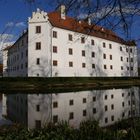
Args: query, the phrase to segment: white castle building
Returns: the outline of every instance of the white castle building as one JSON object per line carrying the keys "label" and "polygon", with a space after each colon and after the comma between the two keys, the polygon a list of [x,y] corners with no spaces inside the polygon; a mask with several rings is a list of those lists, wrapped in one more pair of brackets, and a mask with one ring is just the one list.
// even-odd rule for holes
{"label": "white castle building", "polygon": [[32,15],[28,20],[28,29],[13,45],[6,48],[3,53],[3,65],[4,63],[3,72],[4,76],[8,76],[13,77],[17,76],[26,77],[33,77],[40,76],[38,77],[73,76],[138,76],[137,55],[137,49],[136,44],[132,41],[125,41],[119,37],[113,32],[99,26],[91,24],[90,19],[89,22],[83,21],[79,21],[73,18],[67,16],[65,11],[65,7],[63,4],[58,11],[47,13],[38,9]]}

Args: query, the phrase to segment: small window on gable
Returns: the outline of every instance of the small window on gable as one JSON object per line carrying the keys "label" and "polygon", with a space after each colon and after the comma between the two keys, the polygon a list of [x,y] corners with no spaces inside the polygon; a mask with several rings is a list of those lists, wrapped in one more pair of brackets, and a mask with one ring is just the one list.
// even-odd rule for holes
{"label": "small window on gable", "polygon": [[36,42],[36,50],[41,50],[41,42]]}
{"label": "small window on gable", "polygon": [[36,33],[41,33],[41,26],[36,26]]}

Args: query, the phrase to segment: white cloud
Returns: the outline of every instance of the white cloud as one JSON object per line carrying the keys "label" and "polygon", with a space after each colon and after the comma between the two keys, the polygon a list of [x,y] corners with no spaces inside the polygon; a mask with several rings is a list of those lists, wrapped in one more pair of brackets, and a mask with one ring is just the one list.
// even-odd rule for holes
{"label": "white cloud", "polygon": [[7,27],[11,27],[15,25],[14,24],[13,22],[8,22],[5,26]]}
{"label": "white cloud", "polygon": [[[107,7],[99,8],[98,11],[95,12],[90,14],[91,15],[84,14],[82,13],[78,16],[81,18],[85,18],[89,17],[94,19],[95,18],[102,18],[107,15],[110,16],[119,16],[117,17],[121,16],[120,9],[118,6],[117,6],[112,9],[113,8],[109,6]],[[135,7],[131,6],[127,7],[129,6],[124,6],[126,7],[122,7],[122,10],[121,8],[123,14],[129,14],[127,15],[132,14],[130,15],[135,14],[140,15],[140,13],[138,12],[140,9],[138,8],[136,9]]]}
{"label": "white cloud", "polygon": [[8,42],[13,40],[15,37],[13,34],[0,34],[0,42],[3,42],[4,43],[8,41]]}
{"label": "white cloud", "polygon": [[19,22],[14,25],[17,27],[22,27],[26,26],[24,22]]}

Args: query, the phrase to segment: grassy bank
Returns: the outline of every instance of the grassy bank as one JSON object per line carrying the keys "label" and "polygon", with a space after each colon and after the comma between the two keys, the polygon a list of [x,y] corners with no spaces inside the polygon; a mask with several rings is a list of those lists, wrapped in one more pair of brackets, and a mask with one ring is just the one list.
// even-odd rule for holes
{"label": "grassy bank", "polygon": [[140,78],[138,77],[63,77],[45,78],[39,78],[35,77],[25,78],[18,77],[14,78],[10,78],[6,77],[8,78],[0,78],[0,91],[3,92],[13,92],[18,91],[23,92],[27,91],[32,92],[50,92],[54,91],[58,92],[62,90],[66,91],[70,91],[88,89],[92,89],[111,88],[115,88],[131,86],[140,86]]}
{"label": "grassy bank", "polygon": [[139,134],[140,126],[140,119],[136,118],[132,120],[125,120],[121,121],[110,127],[104,128],[99,127],[98,122],[97,122],[93,120],[89,120],[81,123],[78,130],[74,128],[69,126],[68,123],[64,122],[59,123],[56,125],[52,124],[48,124],[48,125],[41,129],[37,129],[29,130],[28,129],[18,125],[10,126],[12,127],[6,126],[4,126],[0,128],[0,140],[139,140],[140,138],[140,132]]}

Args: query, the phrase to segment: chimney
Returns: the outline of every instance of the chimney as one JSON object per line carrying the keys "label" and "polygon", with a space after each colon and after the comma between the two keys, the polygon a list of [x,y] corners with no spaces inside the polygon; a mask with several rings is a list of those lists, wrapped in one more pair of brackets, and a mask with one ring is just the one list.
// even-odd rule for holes
{"label": "chimney", "polygon": [[91,19],[92,18],[88,17],[88,24],[91,25]]}
{"label": "chimney", "polygon": [[59,8],[60,13],[61,15],[61,19],[64,19],[65,21],[66,17],[66,9],[65,5],[61,5]]}

